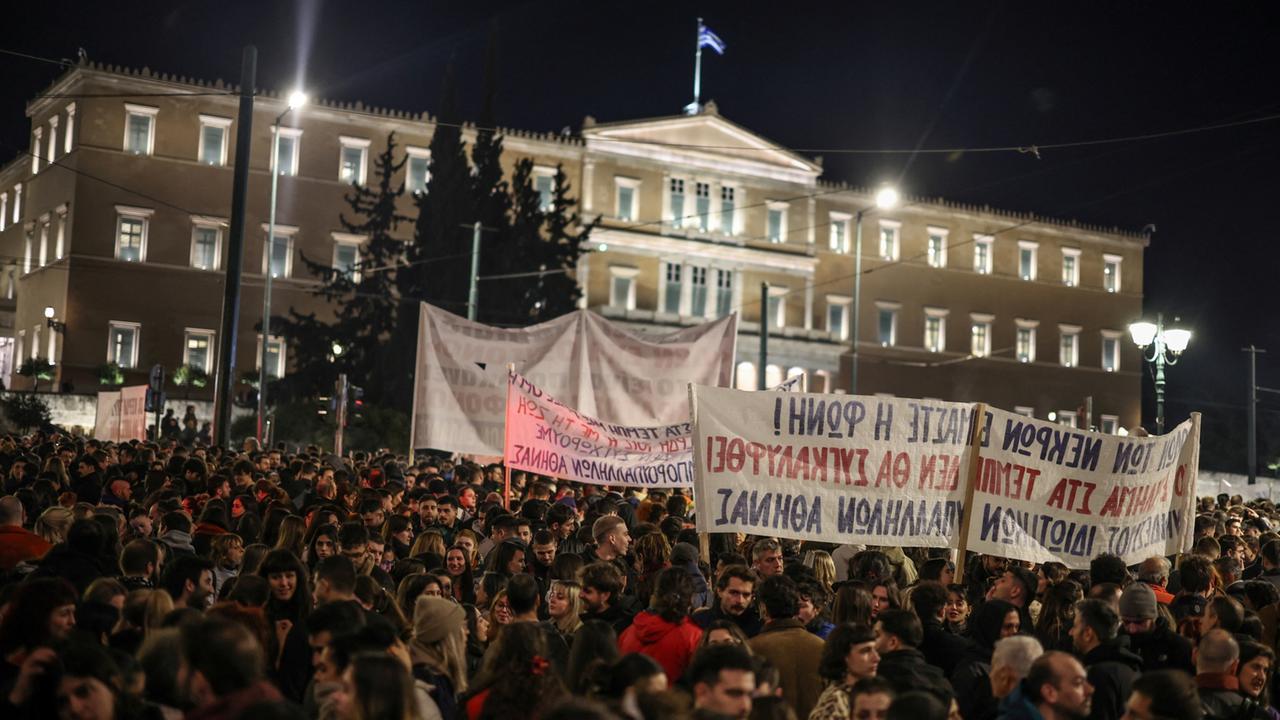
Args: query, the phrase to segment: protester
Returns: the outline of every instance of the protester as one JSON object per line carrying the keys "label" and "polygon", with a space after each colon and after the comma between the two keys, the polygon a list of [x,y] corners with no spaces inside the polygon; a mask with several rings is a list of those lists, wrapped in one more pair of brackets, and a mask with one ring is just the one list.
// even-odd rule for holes
{"label": "protester", "polygon": [[778,668],[783,696],[790,704],[798,717],[807,717],[823,691],[818,671],[824,646],[823,641],[807,631],[798,619],[799,593],[795,581],[784,575],[776,574],[766,577],[760,585],[758,597],[765,626],[749,643],[752,652],[768,659]]}

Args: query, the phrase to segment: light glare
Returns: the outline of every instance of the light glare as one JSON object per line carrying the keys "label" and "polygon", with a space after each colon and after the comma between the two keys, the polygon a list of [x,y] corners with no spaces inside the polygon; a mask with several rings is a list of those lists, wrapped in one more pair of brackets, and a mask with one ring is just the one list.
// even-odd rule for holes
{"label": "light glare", "polygon": [[1163,333],[1164,342],[1168,349],[1175,354],[1179,354],[1186,350],[1191,338],[1191,331],[1184,329],[1166,329]]}
{"label": "light glare", "polygon": [[1153,323],[1143,321],[1129,324],[1129,331],[1133,342],[1141,348],[1147,347],[1154,341],[1157,330],[1157,326]]}
{"label": "light glare", "polygon": [[288,107],[291,109],[297,109],[307,104],[308,100],[308,96],[303,92],[299,90],[294,90],[288,97]]}
{"label": "light glare", "polygon": [[899,194],[897,190],[889,185],[880,189],[876,194],[875,200],[876,206],[880,209],[889,209],[895,207],[899,201]]}

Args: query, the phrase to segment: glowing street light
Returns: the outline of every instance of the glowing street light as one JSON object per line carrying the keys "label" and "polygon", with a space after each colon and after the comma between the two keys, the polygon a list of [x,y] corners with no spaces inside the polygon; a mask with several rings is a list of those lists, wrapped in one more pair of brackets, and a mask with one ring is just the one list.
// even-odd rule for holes
{"label": "glowing street light", "polygon": [[854,284],[851,329],[851,377],[850,394],[857,394],[859,353],[858,346],[860,327],[860,304],[862,273],[862,221],[865,214],[872,210],[887,210],[897,206],[900,198],[899,193],[895,187],[885,184],[875,193],[873,206],[860,209],[855,213]]}
{"label": "glowing street light", "polygon": [[1154,382],[1156,393],[1156,434],[1163,434],[1164,426],[1165,365],[1174,366],[1188,346],[1192,335],[1191,331],[1183,328],[1165,328],[1162,315],[1158,313],[1156,323],[1142,321],[1131,323],[1128,328],[1133,342],[1143,351],[1143,359],[1153,364],[1155,369]]}

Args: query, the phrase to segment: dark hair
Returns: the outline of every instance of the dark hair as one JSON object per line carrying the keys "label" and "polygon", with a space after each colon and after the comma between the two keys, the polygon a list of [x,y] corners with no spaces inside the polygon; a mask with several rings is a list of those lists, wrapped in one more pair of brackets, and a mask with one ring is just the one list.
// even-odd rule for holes
{"label": "dark hair", "polygon": [[835,589],[836,593],[835,599],[831,601],[831,622],[838,624],[845,623],[854,623],[862,625],[871,625],[871,593],[863,583],[853,580],[847,580],[842,583],[836,583]]}
{"label": "dark hair", "polygon": [[883,677],[875,676],[858,679],[850,689],[849,700],[851,713],[859,695],[880,694],[888,695],[891,699],[895,697],[896,693],[892,684]]}
{"label": "dark hair", "polygon": [[208,618],[197,622],[183,625],[180,630],[182,651],[191,670],[201,672],[216,695],[224,697],[234,692],[245,689],[262,679],[265,665],[263,649],[251,632],[244,626],[236,622],[219,618]]}
{"label": "dark hair", "polygon": [[1178,670],[1168,669],[1144,672],[1132,683],[1132,691],[1141,693],[1151,701],[1151,715],[1166,720],[1202,720],[1204,714],[1199,694],[1191,677],[1185,673]]}
{"label": "dark hair", "polygon": [[1041,610],[1035,626],[1035,634],[1051,647],[1059,639],[1064,638],[1074,622],[1076,604],[1083,599],[1083,591],[1080,585],[1074,581],[1067,579],[1049,585],[1044,594]]}
{"label": "dark hair", "polygon": [[230,589],[225,598],[243,605],[261,608],[265,606],[268,601],[270,594],[269,584],[265,578],[255,575],[246,575],[242,573],[235,578],[233,583],[229,583]]}
{"label": "dark hair", "polygon": [[494,572],[506,575],[510,574],[507,568],[517,553],[523,554],[527,551],[524,543],[515,538],[506,538],[500,544],[490,552],[485,568],[487,572]]}
{"label": "dark hair", "polygon": [[416,705],[414,680],[409,671],[398,659],[385,652],[385,648],[380,652],[360,652],[351,658],[350,663],[354,692],[351,700],[357,717],[364,718],[387,718],[397,720],[413,716]]}
{"label": "dark hair", "polygon": [[278,549],[269,552],[258,569],[258,575],[269,580],[271,574],[295,572],[296,584],[294,594],[288,602],[279,601],[272,593],[267,604],[267,613],[270,620],[290,619],[295,622],[305,618],[312,606],[312,597],[307,569],[290,550]]}
{"label": "dark hair", "polygon": [[566,678],[569,690],[576,695],[586,695],[600,679],[596,668],[607,667],[619,657],[616,632],[610,624],[601,620],[586,620],[574,635],[569,654]]}
{"label": "dark hair", "polygon": [[602,680],[596,688],[597,693],[614,700],[620,701],[628,688],[640,680],[665,673],[662,666],[649,656],[634,651],[619,658],[602,673]]}
{"label": "dark hair", "polygon": [[1245,618],[1245,612],[1240,603],[1231,597],[1220,596],[1211,599],[1208,604],[1217,617],[1220,626],[1228,632],[1233,634],[1239,632]]}
{"label": "dark hair", "polygon": [[1204,593],[1210,589],[1212,582],[1212,562],[1203,556],[1195,554],[1183,555],[1179,568],[1182,591],[1189,593]]}
{"label": "dark hair", "polygon": [[717,590],[725,590],[728,586],[731,579],[737,579],[755,585],[758,581],[756,575],[744,564],[735,564],[726,566],[722,569],[716,581]]}
{"label": "dark hair", "polygon": [[319,561],[315,567],[315,579],[317,583],[322,579],[327,580],[334,591],[343,594],[349,594],[354,591],[356,579],[356,573],[354,565],[347,556],[336,554]]}
{"label": "dark hair", "polygon": [[926,691],[917,690],[908,692],[894,698],[886,716],[886,720],[947,720],[949,708],[945,706],[936,694]]}
{"label": "dark hair", "polygon": [[848,577],[852,580],[861,580],[873,585],[893,580],[893,564],[883,552],[875,550],[865,550],[856,554],[849,562],[849,570]]}
{"label": "dark hair", "polygon": [[159,550],[154,541],[143,539],[135,539],[125,545],[120,555],[119,566],[124,575],[138,575],[146,572],[147,565],[159,565]]}
{"label": "dark hair", "polygon": [[190,555],[179,555],[166,564],[161,580],[161,587],[168,592],[176,602],[183,594],[186,582],[190,581],[198,587],[201,575],[205,572],[212,572],[214,566],[212,561],[206,558]]}
{"label": "dark hair", "polygon": [[338,543],[341,548],[346,548],[355,547],[361,545],[367,545],[370,540],[370,535],[366,526],[361,522],[353,522],[343,523],[340,527],[338,533]]}
{"label": "dark hair", "polygon": [[538,600],[540,593],[538,582],[533,576],[526,573],[519,573],[512,575],[506,586],[508,603],[513,614],[522,615],[534,611],[538,606]]}
{"label": "dark hair", "polygon": [[589,587],[599,592],[611,592],[611,605],[623,587],[623,578],[621,573],[613,563],[598,561],[585,566],[581,574],[581,583],[584,588]]}
{"label": "dark hair", "polygon": [[942,609],[946,606],[948,599],[948,593],[946,589],[939,581],[922,581],[910,592],[910,602],[913,609],[922,622],[926,620],[935,620]]}
{"label": "dark hair", "polygon": [[161,519],[162,524],[166,530],[174,530],[187,533],[191,532],[192,527],[191,522],[185,513],[178,511],[172,511],[163,515]]}
{"label": "dark hair", "polygon": [[359,629],[365,625],[366,613],[357,603],[349,601],[341,601],[322,604],[314,609],[308,616],[305,623],[306,630],[308,635],[316,635],[327,631],[333,636]]}
{"label": "dark hair", "polygon": [[798,612],[799,598],[799,592],[795,581],[784,575],[772,575],[761,582],[756,594],[759,602],[764,608],[771,621],[794,618]]}
{"label": "dark hair", "polygon": [[737,670],[747,672],[755,672],[752,657],[747,648],[734,644],[707,645],[696,652],[686,674],[691,688],[700,683],[712,686],[718,684],[720,673],[725,670]]}
{"label": "dark hair", "polygon": [[940,581],[942,572],[949,567],[953,567],[951,561],[947,558],[930,558],[920,565],[918,572],[919,579],[922,581]]}
{"label": "dark hair", "polygon": [[658,616],[669,623],[678,623],[689,613],[694,588],[693,580],[686,569],[682,567],[670,567],[660,571],[651,600],[651,606]]}
{"label": "dark hair", "polygon": [[1103,644],[1114,640],[1118,633],[1120,621],[1117,611],[1109,602],[1096,599],[1085,599],[1076,604],[1076,610],[1077,616],[1084,625],[1091,629]]}
{"label": "dark hair", "polygon": [[29,581],[17,586],[0,626],[0,654],[7,655],[18,649],[33,650],[49,640],[49,618],[54,609],[76,604],[77,596],[75,588],[63,578],[43,578]]}
{"label": "dark hair", "polygon": [[913,648],[918,647],[923,640],[923,628],[920,620],[912,611],[900,609],[888,609],[880,612],[877,617],[877,621],[884,632],[896,636],[903,644]]}
{"label": "dark hair", "polygon": [[1113,583],[1123,588],[1129,579],[1128,570],[1123,560],[1116,555],[1104,552],[1091,560],[1089,569],[1091,580],[1094,585],[1108,582]]}
{"label": "dark hair", "polygon": [[558,674],[552,669],[539,670],[537,662],[546,662],[549,657],[546,635],[541,627],[534,623],[513,623],[503,627],[497,635],[486,656],[475,683],[475,690],[489,690],[479,717],[484,718],[537,717],[567,694]]}
{"label": "dark hair", "polygon": [[848,672],[847,657],[856,645],[875,641],[875,631],[866,625],[857,625],[850,623],[843,623],[834,628],[826,638],[818,669],[819,676],[831,682],[842,683]]}

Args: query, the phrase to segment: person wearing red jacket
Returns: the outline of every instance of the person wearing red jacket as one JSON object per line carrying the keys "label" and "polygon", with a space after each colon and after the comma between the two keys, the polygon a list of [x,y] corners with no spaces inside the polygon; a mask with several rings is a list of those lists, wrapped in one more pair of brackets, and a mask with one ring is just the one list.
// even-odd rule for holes
{"label": "person wearing red jacket", "polygon": [[0,497],[0,571],[10,571],[20,562],[42,558],[51,548],[51,544],[38,535],[24,529],[25,511],[21,502],[14,496]]}
{"label": "person wearing red jacket", "polygon": [[658,576],[650,608],[636,615],[631,624],[619,637],[619,649],[621,653],[639,652],[652,658],[660,664],[671,683],[682,677],[694,654],[703,631],[688,616],[693,590],[693,580],[682,566],[664,569]]}

